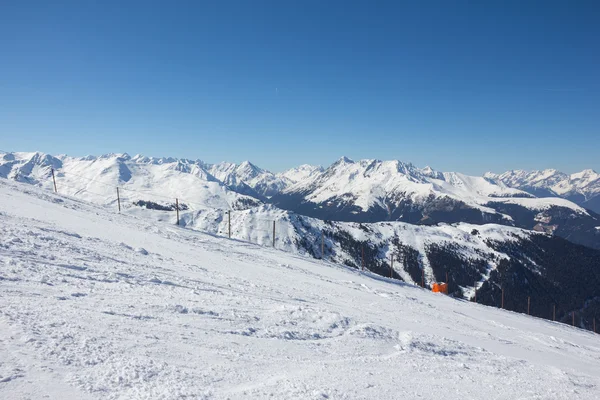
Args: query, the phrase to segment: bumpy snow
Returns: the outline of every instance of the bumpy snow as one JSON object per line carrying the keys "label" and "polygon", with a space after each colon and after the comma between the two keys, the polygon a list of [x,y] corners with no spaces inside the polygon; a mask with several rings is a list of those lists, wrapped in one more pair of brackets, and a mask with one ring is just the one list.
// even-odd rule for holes
{"label": "bumpy snow", "polygon": [[374,275],[248,243],[208,235],[166,224],[115,213],[83,201],[55,195],[38,188],[0,179],[0,399],[170,399],[181,398],[208,399],[397,399],[401,398],[446,399],[600,399],[600,336],[570,326],[457,300]]}

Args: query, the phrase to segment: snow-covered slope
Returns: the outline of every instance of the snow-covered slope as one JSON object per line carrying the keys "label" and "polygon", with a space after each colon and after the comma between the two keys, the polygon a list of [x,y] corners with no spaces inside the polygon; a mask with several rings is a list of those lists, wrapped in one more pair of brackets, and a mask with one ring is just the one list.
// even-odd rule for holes
{"label": "snow-covered slope", "polygon": [[[497,267],[499,261],[507,256],[493,249],[491,242],[511,243],[519,239],[526,239],[540,234],[511,227],[491,224],[482,226],[470,224],[431,226],[419,226],[401,222],[364,224],[340,222],[327,222],[286,211],[269,205],[231,213],[231,234],[233,238],[265,246],[273,246],[273,233],[275,233],[274,247],[292,253],[326,259],[350,266],[361,267],[360,249],[363,244],[367,246],[366,267],[384,275],[389,275],[389,259],[401,253],[394,243],[400,243],[402,247],[418,253],[425,273],[425,284],[430,285],[437,280],[427,252],[432,245],[443,248],[450,246],[452,254],[466,260],[462,269],[470,269],[468,260],[477,260],[486,266],[476,270],[465,280],[458,279],[459,271],[451,271],[453,276],[455,272],[465,298],[472,297],[475,279],[479,288],[487,279],[491,271]],[[181,226],[221,236],[229,235],[229,217],[224,210],[181,211]],[[175,224],[174,212],[131,209],[127,213],[140,217]],[[422,276],[410,276],[410,264],[396,263],[394,273],[407,282],[420,284]],[[476,236],[471,233],[475,229],[479,232]]]}
{"label": "snow-covered slope", "polygon": [[582,207],[568,200],[560,198],[538,198],[524,191],[508,187],[503,182],[494,182],[489,178],[468,176],[460,173],[442,173],[427,167],[423,169],[398,161],[363,160],[355,161],[343,157],[322,172],[290,186],[269,200],[278,207],[320,219],[359,222],[401,221],[417,224],[428,224],[466,222],[478,224],[495,223],[551,232],[583,245],[600,248],[600,238],[594,228],[600,221],[598,215],[591,215]]}
{"label": "snow-covered slope", "polygon": [[[484,303],[501,307],[501,300],[498,291],[502,285],[511,295],[511,299],[506,301],[505,307],[524,312],[525,297],[535,292],[532,308],[537,315],[553,319],[546,304],[559,301],[556,318],[566,321],[570,312],[581,309],[585,303],[585,317],[581,322],[583,326],[592,326],[591,316],[600,310],[600,299],[595,300],[600,279],[591,278],[600,267],[600,251],[582,248],[554,236],[497,224],[476,225],[463,223],[451,225],[427,226],[399,222],[355,223],[317,220],[267,205],[246,210],[233,211],[230,216],[223,210],[189,210],[181,213],[181,224],[185,227],[221,236],[228,236],[231,227],[231,237],[301,255],[324,259],[356,268],[364,268],[385,276],[392,276],[407,282],[429,287],[436,281],[448,281],[450,295],[471,300],[476,295]],[[129,214],[148,219],[175,224],[177,219],[172,211],[150,211],[137,208],[126,210]],[[594,235],[600,235],[598,229],[594,227]],[[521,275],[524,280],[513,278]]]}
{"label": "snow-covered slope", "polygon": [[[282,194],[291,194],[302,193],[306,202],[323,203],[349,200],[364,212],[376,207],[387,209],[393,208],[400,201],[408,201],[417,204],[444,197],[455,199],[474,207],[484,205],[492,199],[499,201],[508,198],[517,203],[523,198],[533,198],[535,197],[523,191],[506,186],[501,182],[495,183],[483,177],[468,176],[460,173],[441,173],[433,170],[429,167],[423,169],[398,161],[365,160],[355,161],[343,157],[320,174],[312,174],[308,179],[302,180],[284,190]],[[582,213],[586,212],[582,208],[568,202],[561,202],[562,205]],[[537,200],[527,202],[536,205]],[[547,204],[546,200],[539,204]],[[545,207],[540,205],[540,209]]]}
{"label": "snow-covered slope", "polygon": [[103,208],[3,180],[0,191],[0,398],[101,399],[235,399],[239,398],[370,399],[422,398],[471,399],[482,398],[596,399],[600,397],[600,336],[562,324],[451,299],[416,287],[332,263],[313,261],[280,251],[110,212]]}
{"label": "snow-covered slope", "polygon": [[[568,175],[554,169],[546,169],[548,170],[536,171],[512,170],[501,174],[486,173],[485,177],[490,180],[496,182],[502,182],[508,186],[521,189],[534,194],[539,197],[555,196],[559,196],[573,201],[584,206],[590,206],[592,200],[600,195],[600,174],[590,169]],[[600,208],[593,206],[588,208],[600,213]]]}
{"label": "snow-covered slope", "polygon": [[126,154],[110,154],[97,157],[93,156],[84,157],[52,156],[40,153],[9,153],[0,155],[0,177],[7,178],[36,185],[48,189],[53,189],[51,169],[55,169],[55,176],[59,192],[102,204],[111,204],[117,206],[117,187],[119,187],[122,204],[125,209],[140,200],[165,205],[173,205],[177,198],[184,208],[201,209],[207,208],[228,209],[238,209],[259,205],[260,201],[252,197],[242,195],[230,189],[207,171],[201,161],[181,160],[169,158],[151,158],[138,155],[132,158]]}

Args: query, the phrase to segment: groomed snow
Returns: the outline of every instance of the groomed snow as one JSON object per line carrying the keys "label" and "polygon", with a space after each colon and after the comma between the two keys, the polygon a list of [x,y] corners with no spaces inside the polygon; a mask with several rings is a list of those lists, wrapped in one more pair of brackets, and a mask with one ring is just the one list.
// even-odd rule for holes
{"label": "groomed snow", "polygon": [[600,336],[570,326],[456,300],[385,278],[243,242],[216,237],[127,215],[118,215],[83,201],[57,196],[37,188],[0,179],[0,399],[166,399],[183,398],[206,399],[400,399],[600,399]]}

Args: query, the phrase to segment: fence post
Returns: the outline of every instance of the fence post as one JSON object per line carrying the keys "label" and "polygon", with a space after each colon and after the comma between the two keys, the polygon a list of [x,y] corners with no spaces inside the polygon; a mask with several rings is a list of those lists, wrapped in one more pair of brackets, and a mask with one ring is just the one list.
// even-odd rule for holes
{"label": "fence post", "polygon": [[553,304],[553,321],[557,320],[556,319],[556,306],[557,305]]}
{"label": "fence post", "polygon": [[574,326],[575,318],[575,313],[576,312],[572,311],[572,326]]}
{"label": "fence post", "polygon": [[475,281],[474,284],[474,302],[477,303],[477,286],[476,288],[477,284],[477,281]]}
{"label": "fence post", "polygon": [[177,220],[177,225],[181,224],[180,223],[179,215],[179,211],[178,198],[176,198],[176,204]]}
{"label": "fence post", "polygon": [[54,188],[54,192],[57,193],[56,181],[55,178],[54,170],[52,167],[51,170],[52,176]]}
{"label": "fence post", "polygon": [[501,308],[504,309],[504,289],[502,286],[501,291],[502,289],[501,300]]}
{"label": "fence post", "polygon": [[272,239],[273,247],[275,247],[275,223],[277,222],[273,221],[273,237]]}
{"label": "fence post", "polygon": [[528,303],[527,310],[527,314],[530,315],[530,296],[528,296]]}
{"label": "fence post", "polygon": [[364,254],[364,244],[361,244],[361,248],[362,256],[361,254],[362,271],[366,270],[365,269],[365,265]]}
{"label": "fence post", "polygon": [[228,210],[228,236],[230,240],[231,238],[231,210]]}
{"label": "fence post", "polygon": [[120,198],[119,189],[118,187],[116,188],[117,192],[118,208],[119,214],[121,211]]}

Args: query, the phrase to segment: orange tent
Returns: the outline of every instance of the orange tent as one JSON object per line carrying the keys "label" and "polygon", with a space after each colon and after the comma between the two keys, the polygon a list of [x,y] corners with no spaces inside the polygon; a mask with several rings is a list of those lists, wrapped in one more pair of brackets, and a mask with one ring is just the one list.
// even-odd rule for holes
{"label": "orange tent", "polygon": [[434,283],[432,287],[432,291],[441,293],[448,294],[448,284],[446,283]]}

